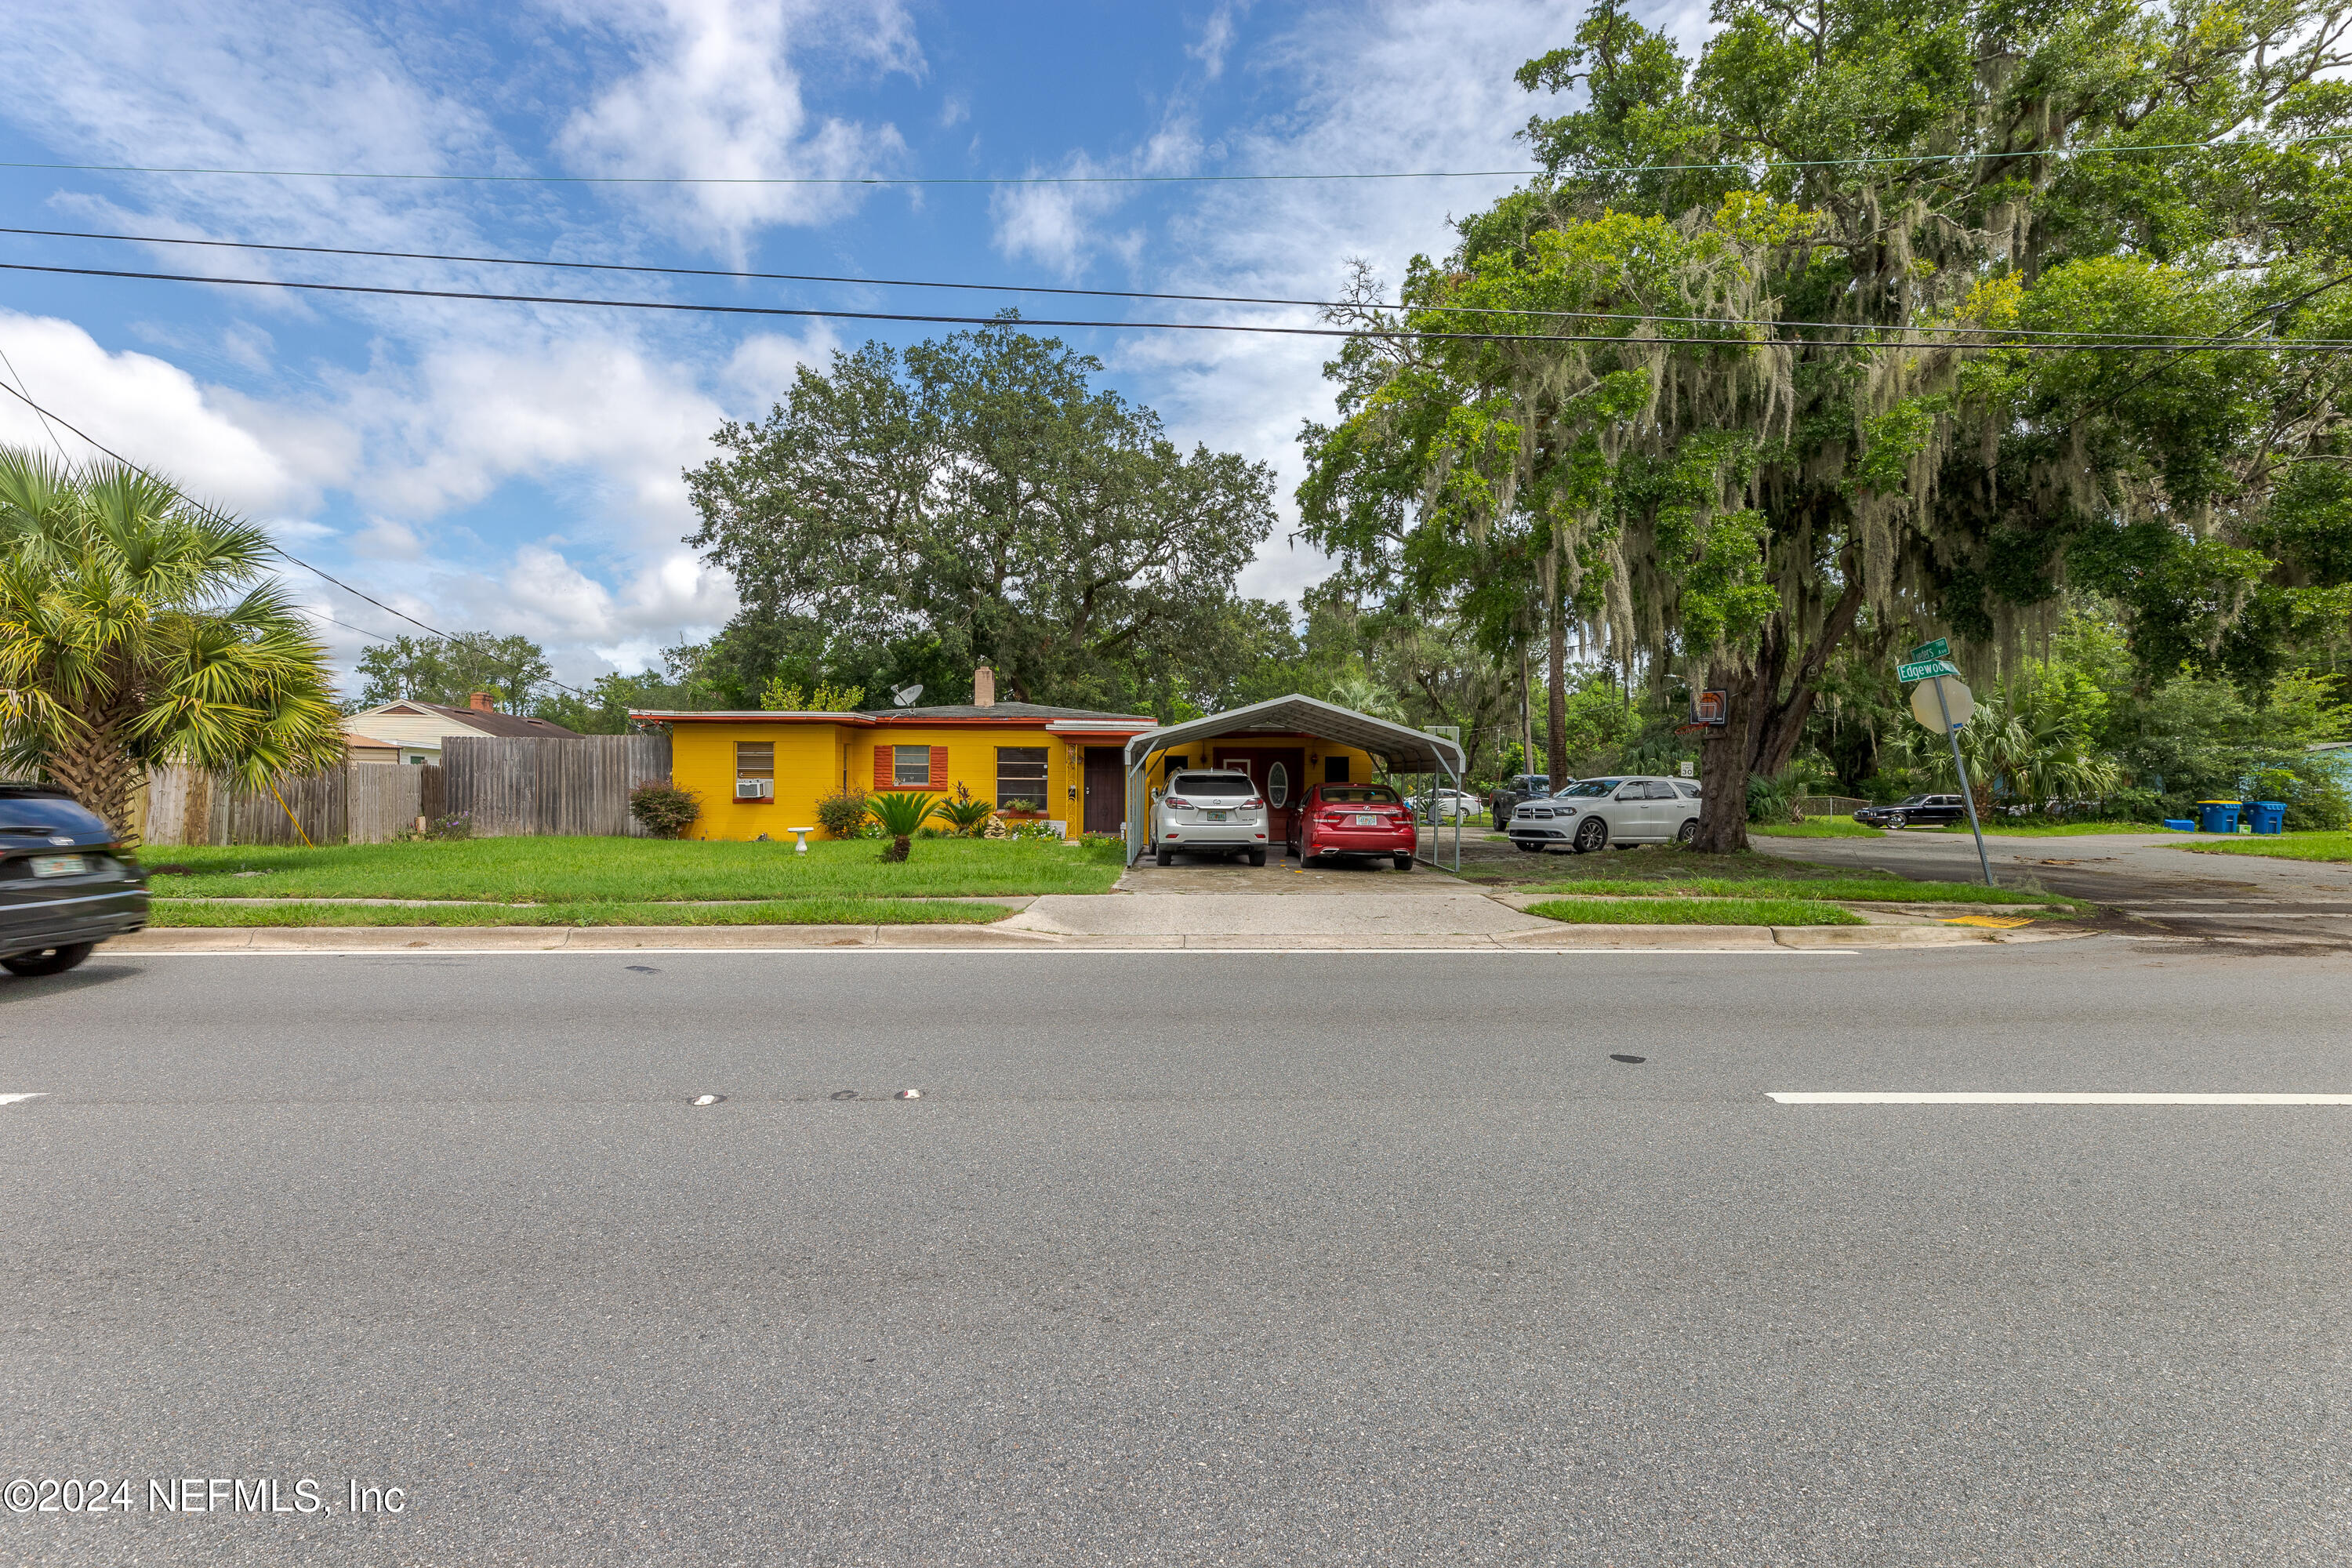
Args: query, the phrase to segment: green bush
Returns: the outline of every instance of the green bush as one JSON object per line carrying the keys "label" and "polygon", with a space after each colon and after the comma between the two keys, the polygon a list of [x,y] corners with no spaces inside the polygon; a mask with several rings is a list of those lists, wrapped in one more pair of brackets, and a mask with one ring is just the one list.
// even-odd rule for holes
{"label": "green bush", "polygon": [[845,839],[861,836],[859,830],[866,822],[869,810],[869,795],[866,790],[857,787],[846,787],[820,797],[815,809],[818,822],[830,838]]}
{"label": "green bush", "polygon": [[1792,785],[1788,779],[1750,774],[1748,783],[1747,816],[1748,822],[1761,824],[1786,824],[1794,819]]}
{"label": "green bush", "polygon": [[675,785],[671,779],[662,778],[640,783],[629,795],[630,814],[654,836],[664,838],[678,838],[699,817],[699,798],[692,792]]}

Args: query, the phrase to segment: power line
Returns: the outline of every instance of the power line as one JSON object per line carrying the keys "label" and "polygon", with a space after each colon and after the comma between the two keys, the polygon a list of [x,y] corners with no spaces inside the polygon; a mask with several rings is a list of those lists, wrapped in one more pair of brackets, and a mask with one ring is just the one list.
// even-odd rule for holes
{"label": "power line", "polygon": [[[982,326],[1008,326],[1133,331],[1178,331],[1321,338],[1541,343],[1577,342],[1628,343],[1636,341],[1617,333],[1519,333],[1287,326],[1262,323],[1013,318],[537,295],[184,274],[0,262],[0,270],[363,295],[618,309],[687,313]],[[1864,349],[1940,346],[1874,342],[1684,336],[1645,341],[1665,345]],[[1987,344],[2032,352],[2146,351],[2170,352],[2208,345],[2210,340],[2141,341],[2035,342]],[[2232,344],[2240,352],[2338,352],[2352,349],[2352,339]],[[1630,317],[1624,319],[1655,321],[1672,318]]]}
{"label": "power line", "polygon": [[[223,526],[235,526],[234,521],[206,503],[186,495],[160,476],[126,458],[66,419],[41,405],[25,393],[0,381],[0,391],[18,399],[45,419],[52,420],[116,462],[172,489],[184,500]],[[457,643],[462,639],[435,627],[362,592],[313,564],[296,556],[273,540],[268,542],[272,552],[293,564],[299,566],[361,599],[447,642]],[[587,700],[593,694],[550,678],[547,683]]]}
{"label": "power line", "polygon": [[381,644],[388,643],[391,639],[343,621],[320,611],[299,605],[293,606],[297,612],[354,632],[370,641]]}
{"label": "power line", "polygon": [[1339,310],[1440,310],[1518,318],[1614,321],[1654,321],[1747,328],[1839,331],[1881,333],[1903,331],[2053,341],[2130,339],[2152,343],[2204,342],[2206,339],[2163,333],[2125,333],[1931,324],[1895,327],[1873,323],[1523,308],[1146,291],[788,273],[393,250],[84,231],[62,231],[0,226],[0,234],[198,247],[655,275],[1098,298]]}
{"label": "power line", "polygon": [[[37,171],[429,183],[689,186],[1000,186],[1123,184],[1255,184],[1531,177],[1548,173],[1541,169],[1276,173],[986,176],[877,175],[837,176],[570,175],[538,174],[416,173],[184,166],[112,165],[0,160],[0,167]],[[1964,163],[2044,157],[2113,156],[2170,152],[2206,152],[2247,147],[2273,150],[2352,139],[2348,132],[2270,140],[2253,136],[2175,143],[2098,144],[2000,151],[1868,155],[1823,159],[1764,158],[1697,163],[1635,164],[1578,170],[1578,178],[1612,175],[1862,166],[1892,163]]]}

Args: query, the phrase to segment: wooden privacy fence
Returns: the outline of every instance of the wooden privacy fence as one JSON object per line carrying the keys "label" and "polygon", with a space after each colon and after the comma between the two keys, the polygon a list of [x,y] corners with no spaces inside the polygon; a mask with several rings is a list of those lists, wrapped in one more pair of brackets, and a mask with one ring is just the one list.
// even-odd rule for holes
{"label": "wooden privacy fence", "polygon": [[134,801],[134,823],[146,845],[300,844],[305,835],[312,844],[341,842],[347,832],[348,769],[337,768],[312,774],[287,776],[273,781],[274,789],[248,790],[232,784],[226,776],[175,763],[151,771],[145,787],[143,822]]}
{"label": "wooden privacy fence", "polygon": [[627,796],[635,784],[670,773],[670,742],[666,733],[572,739],[447,737],[441,766],[362,763],[274,780],[274,790],[247,791],[218,774],[179,764],[154,769],[133,799],[133,827],[148,845],[317,844],[387,842],[423,817],[432,823],[450,815],[467,814],[475,836],[578,835],[649,837],[629,814]]}
{"label": "wooden privacy fence", "polygon": [[436,765],[361,763],[350,765],[347,813],[348,840],[353,843],[388,843],[402,830],[414,828],[419,817],[435,823],[446,814],[442,768]]}
{"label": "wooden privacy fence", "polygon": [[300,844],[306,836],[311,844],[388,842],[421,816],[436,820],[446,813],[439,767],[366,763],[273,780],[274,790],[246,791],[223,775],[176,763],[153,770],[133,798],[133,826],[146,845]]}
{"label": "wooden privacy fence", "polygon": [[468,816],[475,836],[569,835],[651,837],[628,813],[628,794],[639,784],[670,775],[670,737],[658,733],[560,738],[448,737],[444,740],[442,770],[448,814]]}

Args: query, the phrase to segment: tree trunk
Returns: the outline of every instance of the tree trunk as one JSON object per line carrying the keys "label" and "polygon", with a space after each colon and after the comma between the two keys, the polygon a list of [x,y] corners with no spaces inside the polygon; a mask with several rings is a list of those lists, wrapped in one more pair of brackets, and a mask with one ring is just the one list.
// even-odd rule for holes
{"label": "tree trunk", "polygon": [[1567,721],[1565,693],[1566,632],[1564,605],[1555,599],[1551,605],[1548,656],[1548,738],[1547,759],[1549,776],[1555,790],[1564,786],[1569,779],[1566,747]]}
{"label": "tree trunk", "polygon": [[1700,772],[1702,801],[1699,822],[1692,848],[1708,854],[1735,854],[1747,850],[1746,798],[1753,707],[1747,686],[1749,674],[1719,665],[1709,668],[1707,686],[1727,692],[1726,724],[1702,738]]}
{"label": "tree trunk", "polygon": [[79,804],[105,820],[126,847],[136,847],[131,816],[131,797],[144,770],[117,743],[115,721],[109,715],[94,721],[89,729],[71,742],[50,751],[44,759],[44,771]]}
{"label": "tree trunk", "polygon": [[[1695,847],[1714,853],[1732,853],[1746,849],[1747,783],[1751,773],[1776,775],[1790,763],[1817,695],[1817,684],[1829,658],[1852,629],[1862,602],[1862,584],[1858,564],[1847,560],[1845,586],[1824,617],[1821,632],[1790,672],[1791,635],[1786,614],[1776,614],[1766,625],[1753,665],[1744,671],[1719,665],[1711,669],[1709,684],[1727,692],[1727,724],[1702,744],[1703,811]],[[1781,693],[1783,672],[1789,672],[1789,691]]]}
{"label": "tree trunk", "polygon": [[904,837],[894,837],[881,856],[881,860],[887,864],[903,863],[908,859],[910,849],[910,838]]}

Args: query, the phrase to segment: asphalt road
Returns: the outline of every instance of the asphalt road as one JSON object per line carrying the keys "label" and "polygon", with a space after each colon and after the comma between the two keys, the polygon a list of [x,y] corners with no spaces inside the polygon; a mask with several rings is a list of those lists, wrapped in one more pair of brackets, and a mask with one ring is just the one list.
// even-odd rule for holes
{"label": "asphalt road", "polygon": [[[2130,930],[2162,939],[2250,943],[2281,952],[2352,952],[2352,865],[2236,854],[2199,853],[2184,847],[2201,840],[2179,836],[2095,835],[2037,837],[1987,834],[1987,858],[2001,886],[2042,889],[2095,900]],[[1859,869],[1880,868],[1922,880],[1976,882],[1982,877],[1974,840],[1967,834],[1908,831],[1845,838],[1751,837],[1752,848],[1785,858]]]}
{"label": "asphalt road", "polygon": [[[1841,955],[919,953],[106,958],[57,981],[0,983],[0,1092],[44,1096],[0,1107],[0,1477],[131,1479],[130,1512],[0,1516],[0,1562],[32,1563],[2314,1563],[2352,1559],[2352,1238],[2344,1186],[2352,1107],[1780,1105],[1788,1089],[2352,1090],[2352,963],[2091,942]],[[289,1510],[308,1476],[320,1512],[152,1512],[148,1481],[276,1480]],[[400,1512],[347,1513],[351,1482],[399,1491]]]}

